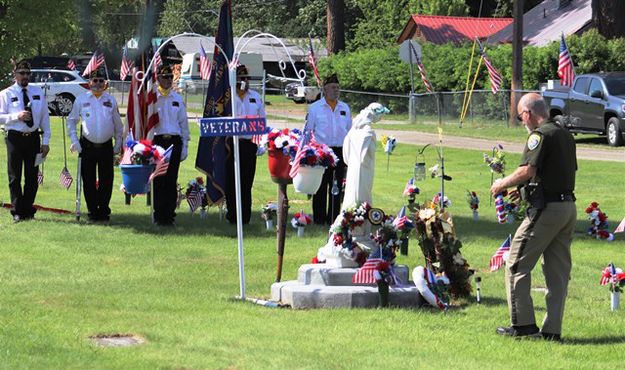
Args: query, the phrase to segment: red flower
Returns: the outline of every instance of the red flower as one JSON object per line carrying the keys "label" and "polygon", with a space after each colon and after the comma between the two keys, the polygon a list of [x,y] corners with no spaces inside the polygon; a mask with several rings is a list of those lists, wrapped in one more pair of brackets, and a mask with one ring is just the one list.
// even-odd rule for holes
{"label": "red flower", "polygon": [[333,235],[333,240],[335,245],[342,245],[344,243],[344,239],[343,239],[342,235],[336,233],[334,234]]}
{"label": "red flower", "polygon": [[312,258],[311,262],[312,264],[316,264],[320,263],[317,257],[318,256],[316,256]]}

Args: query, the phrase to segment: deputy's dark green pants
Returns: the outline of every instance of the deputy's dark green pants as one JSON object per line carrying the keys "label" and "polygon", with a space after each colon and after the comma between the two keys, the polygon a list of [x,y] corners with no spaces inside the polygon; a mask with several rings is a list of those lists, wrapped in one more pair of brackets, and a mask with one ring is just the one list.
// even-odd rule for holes
{"label": "deputy's dark green pants", "polygon": [[533,302],[531,296],[531,272],[542,254],[542,265],[547,287],[546,300],[547,311],[541,331],[545,333],[560,334],[569,279],[572,266],[570,248],[576,221],[576,210],[574,201],[547,203],[544,209],[538,210],[531,209],[528,215],[517,230],[512,243],[509,257],[506,264],[506,283],[507,297],[512,326],[535,325]]}

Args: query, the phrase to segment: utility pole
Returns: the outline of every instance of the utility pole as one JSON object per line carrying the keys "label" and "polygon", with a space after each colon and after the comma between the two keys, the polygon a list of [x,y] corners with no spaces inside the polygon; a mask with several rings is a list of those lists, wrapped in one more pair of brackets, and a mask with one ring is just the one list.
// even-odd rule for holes
{"label": "utility pole", "polygon": [[345,0],[327,0],[327,49],[329,54],[334,54],[345,49],[345,35],[344,28]]}
{"label": "utility pole", "polygon": [[510,109],[510,114],[509,116],[510,124],[515,126],[519,124],[516,120],[517,114],[517,105],[522,93],[516,91],[523,89],[523,75],[522,71],[523,59],[522,53],[523,47],[523,16],[524,0],[515,0],[513,4],[513,27],[512,50],[512,77],[511,86]]}

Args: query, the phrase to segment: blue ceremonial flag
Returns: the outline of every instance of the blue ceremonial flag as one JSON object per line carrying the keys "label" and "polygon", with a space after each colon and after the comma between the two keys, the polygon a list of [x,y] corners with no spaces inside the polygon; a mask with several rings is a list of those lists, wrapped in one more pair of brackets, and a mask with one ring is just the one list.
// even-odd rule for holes
{"label": "blue ceremonial flag", "polygon": [[[220,9],[219,24],[215,40],[214,56],[207,91],[203,117],[227,117],[232,116],[228,62],[221,53],[218,46],[222,49],[227,58],[231,61],[234,51],[231,10],[231,0],[225,0]],[[207,176],[206,188],[209,205],[222,203],[225,197],[226,159],[228,148],[226,148],[225,141],[226,137],[200,137],[196,161],[196,168]]]}

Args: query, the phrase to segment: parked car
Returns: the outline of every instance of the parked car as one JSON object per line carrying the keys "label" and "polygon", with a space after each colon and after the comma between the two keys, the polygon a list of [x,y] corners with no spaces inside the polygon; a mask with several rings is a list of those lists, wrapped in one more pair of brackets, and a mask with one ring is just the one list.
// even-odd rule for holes
{"label": "parked car", "polygon": [[67,116],[72,111],[73,103],[77,97],[88,92],[89,88],[88,82],[76,71],[53,69],[32,69],[29,84],[43,88],[51,115],[58,115],[58,114]]}
{"label": "parked car", "polygon": [[297,103],[311,103],[317,100],[321,97],[321,91],[318,87],[314,86],[304,86],[299,82],[293,82],[286,85],[285,90],[285,94],[286,98],[290,99]]}
{"label": "parked car", "polygon": [[573,88],[563,87],[544,90],[543,96],[549,108],[551,118],[558,124],[574,133],[588,133],[602,135],[606,135],[608,144],[612,146],[621,146],[625,139],[625,72],[611,72],[609,73],[601,73],[587,74],[576,76],[573,82]]}

